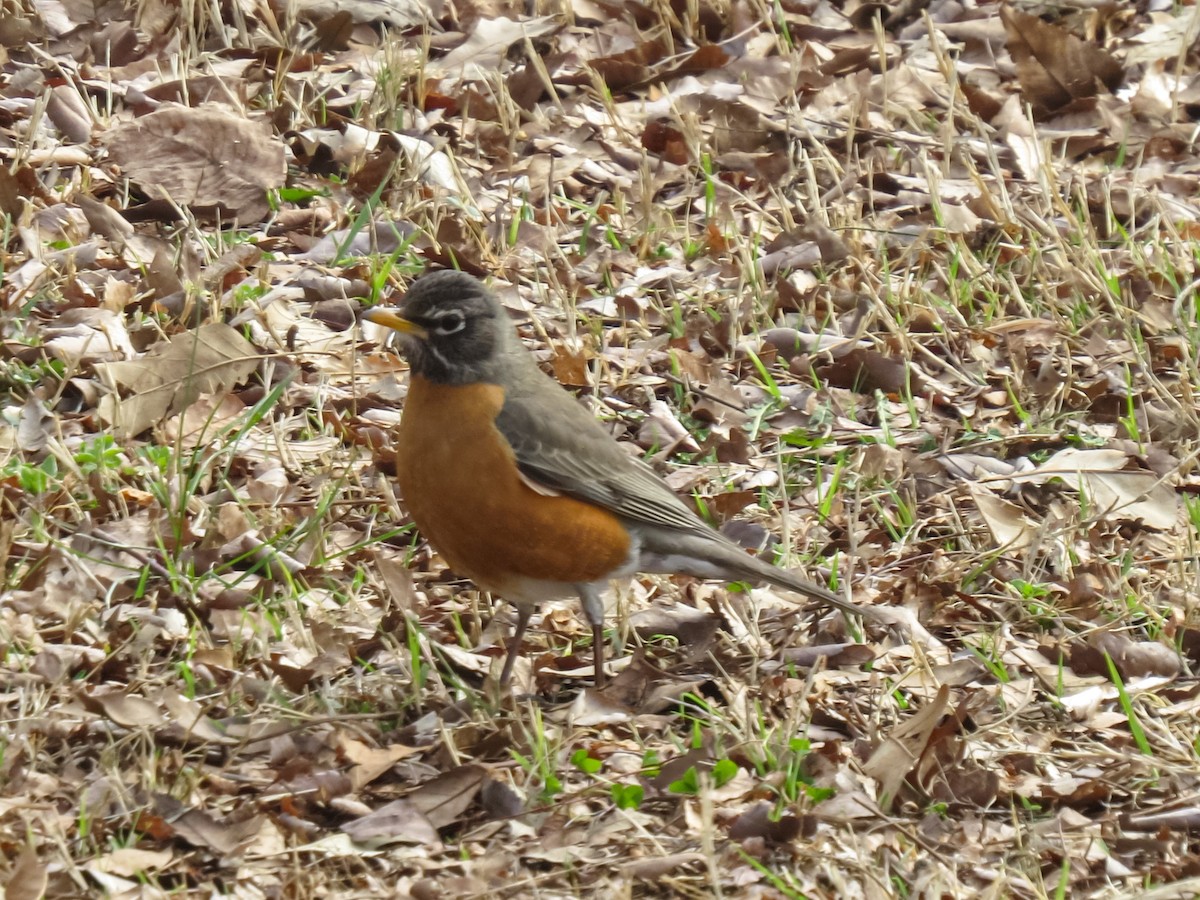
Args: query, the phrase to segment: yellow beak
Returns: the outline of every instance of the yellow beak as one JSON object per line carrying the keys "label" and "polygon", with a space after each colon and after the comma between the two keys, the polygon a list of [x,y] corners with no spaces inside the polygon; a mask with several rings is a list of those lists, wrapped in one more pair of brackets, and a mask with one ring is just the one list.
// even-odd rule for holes
{"label": "yellow beak", "polygon": [[363,318],[374,323],[403,333],[411,334],[419,338],[424,339],[428,337],[427,330],[415,323],[400,316],[385,308],[376,306],[366,310],[363,314]]}

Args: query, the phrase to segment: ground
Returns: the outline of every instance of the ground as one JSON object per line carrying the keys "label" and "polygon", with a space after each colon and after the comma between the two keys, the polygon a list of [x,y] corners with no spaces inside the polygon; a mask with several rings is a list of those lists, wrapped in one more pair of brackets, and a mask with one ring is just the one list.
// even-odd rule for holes
{"label": "ground", "polygon": [[[1198,606],[1200,175],[1196,152],[1200,8],[1193,3],[1053,4],[581,0],[541,2],[115,4],[30,0],[0,21],[0,209],[5,225],[0,292],[0,556],[0,867],[9,898],[64,897],[1191,897],[1200,893],[1200,614]],[[647,575],[614,587],[606,636],[618,677],[603,694],[591,690],[591,633],[573,602],[547,604],[532,623],[511,693],[495,687],[513,611],[450,572],[412,526],[394,479],[393,431],[402,410],[408,370],[360,310],[394,300],[422,269],[450,265],[486,279],[545,368],[716,526],[749,549],[882,613],[857,620],[774,589]]]}

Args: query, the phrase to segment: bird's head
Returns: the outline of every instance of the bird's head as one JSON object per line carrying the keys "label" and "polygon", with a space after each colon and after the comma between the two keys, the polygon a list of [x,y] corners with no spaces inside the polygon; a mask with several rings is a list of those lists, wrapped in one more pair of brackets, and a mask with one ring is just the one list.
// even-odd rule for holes
{"label": "bird's head", "polygon": [[401,350],[417,375],[438,383],[461,384],[487,380],[503,354],[511,327],[500,303],[477,279],[463,272],[448,270],[431,272],[417,279],[395,307],[373,307],[363,314],[364,319],[392,329],[397,333]]}

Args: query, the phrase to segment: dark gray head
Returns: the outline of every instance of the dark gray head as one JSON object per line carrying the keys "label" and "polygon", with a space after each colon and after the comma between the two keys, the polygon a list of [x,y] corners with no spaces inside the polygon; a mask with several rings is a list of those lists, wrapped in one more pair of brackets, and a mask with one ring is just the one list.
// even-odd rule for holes
{"label": "dark gray head", "polygon": [[400,337],[401,348],[414,373],[433,382],[459,384],[490,380],[507,347],[512,327],[499,302],[476,278],[459,271],[432,271],[416,280],[394,309],[375,307],[363,313],[365,319],[394,329]]}

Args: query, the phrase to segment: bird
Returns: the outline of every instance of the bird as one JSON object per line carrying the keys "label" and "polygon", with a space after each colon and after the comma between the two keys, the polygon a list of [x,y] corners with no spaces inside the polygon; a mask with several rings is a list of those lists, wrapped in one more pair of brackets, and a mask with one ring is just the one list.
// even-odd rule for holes
{"label": "bird", "polygon": [[395,438],[396,475],[402,499],[419,531],[455,572],[515,606],[517,619],[498,683],[508,685],[532,614],[542,602],[577,596],[592,630],[595,689],[605,689],[603,593],[611,580],[638,572],[687,575],[730,582],[765,582],[861,617],[866,610],[823,587],[755,557],[707,524],[675,494],[650,465],[627,451],[573,395],[540,369],[533,354],[524,346],[498,298],[480,281],[467,273],[449,269],[428,272],[416,278],[396,304],[369,307],[362,318],[392,330],[409,365],[409,384]]}

